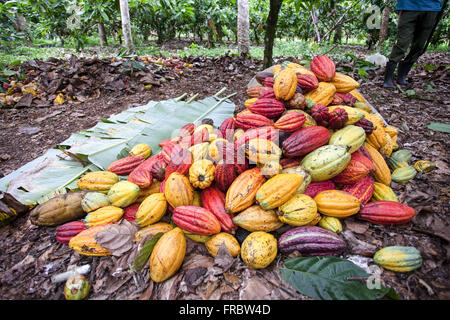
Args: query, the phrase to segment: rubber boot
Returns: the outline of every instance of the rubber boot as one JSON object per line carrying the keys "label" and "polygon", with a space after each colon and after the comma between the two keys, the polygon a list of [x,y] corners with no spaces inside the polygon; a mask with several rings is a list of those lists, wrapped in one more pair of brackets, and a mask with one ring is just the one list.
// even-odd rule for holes
{"label": "rubber boot", "polygon": [[385,68],[384,82],[383,85],[384,88],[394,88],[393,79],[393,75],[397,65],[397,63],[393,61],[388,61]]}
{"label": "rubber boot", "polygon": [[406,79],[407,74],[408,74],[411,69],[413,64],[412,63],[408,63],[400,62],[398,66],[397,81],[397,83],[403,86],[408,86],[409,84]]}

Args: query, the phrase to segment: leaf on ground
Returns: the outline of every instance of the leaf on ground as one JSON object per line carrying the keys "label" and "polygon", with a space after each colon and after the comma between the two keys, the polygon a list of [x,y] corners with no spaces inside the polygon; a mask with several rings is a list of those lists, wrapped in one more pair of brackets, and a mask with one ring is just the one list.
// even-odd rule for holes
{"label": "leaf on ground", "polygon": [[448,124],[437,122],[431,122],[427,127],[428,129],[440,132],[449,133],[450,133],[450,125]]}
{"label": "leaf on ground", "polygon": [[134,236],[137,231],[137,227],[128,221],[124,219],[121,223],[111,225],[106,227],[103,231],[96,234],[95,239],[99,245],[108,250],[115,256],[120,256],[124,253],[132,249],[135,244],[135,238]]}
{"label": "leaf on ground", "polygon": [[134,271],[141,271],[144,267],[148,260],[152,252],[154,247],[163,234],[162,232],[158,233],[150,239],[146,241],[145,242],[135,258],[131,269]]}
{"label": "leaf on ground", "polygon": [[323,257],[303,257],[287,259],[284,262],[286,268],[280,268],[281,277],[289,284],[302,294],[317,300],[372,300],[384,297],[399,298],[393,289],[386,288],[380,285],[380,289],[369,289],[367,284],[356,280],[346,280],[353,277],[363,278],[371,276],[366,271],[356,265],[352,261],[330,256]]}

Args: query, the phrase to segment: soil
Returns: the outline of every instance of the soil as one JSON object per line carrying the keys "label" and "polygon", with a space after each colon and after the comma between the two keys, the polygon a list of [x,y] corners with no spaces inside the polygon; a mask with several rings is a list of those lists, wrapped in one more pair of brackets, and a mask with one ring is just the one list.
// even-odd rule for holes
{"label": "soil", "polygon": [[[399,128],[399,146],[413,152],[412,164],[418,160],[430,160],[437,164],[438,169],[428,174],[418,173],[414,179],[405,185],[393,183],[393,188],[401,201],[415,208],[417,214],[410,224],[399,226],[382,226],[364,223],[353,218],[345,219],[343,236],[349,244],[349,254],[371,258],[376,250],[389,245],[416,246],[422,254],[423,263],[421,268],[409,273],[395,273],[383,269],[382,278],[385,285],[394,287],[403,299],[450,299],[449,265],[450,249],[449,208],[450,182],[448,134],[427,129],[428,124],[435,121],[449,124],[450,84],[448,72],[443,69],[450,64],[450,53],[426,53],[408,76],[417,95],[411,98],[398,90],[381,89],[383,70],[372,71],[361,83],[360,91],[381,114],[388,123]],[[88,299],[307,299],[281,279],[278,272],[286,255],[279,255],[269,268],[261,270],[250,270],[238,259],[227,260],[223,255],[213,260],[203,245],[188,240],[188,248],[182,269],[168,281],[161,283],[149,281],[148,268],[134,277],[127,271],[126,257],[84,257],[55,241],[55,227],[38,227],[31,225],[26,214],[3,228],[0,233],[0,299],[64,299],[62,283],[53,284],[49,277],[67,270],[68,266],[90,264],[92,269],[88,275],[92,287]],[[182,77],[141,92],[114,97],[105,95],[78,104],[68,103],[38,108],[0,109],[0,178],[39,156],[74,133],[94,126],[100,119],[152,100],[166,100],[186,93],[190,96],[199,93],[198,99],[213,95],[223,88],[227,88],[226,94],[237,92],[231,99],[238,107],[244,103],[247,84],[257,71],[262,70],[262,61],[231,56],[217,58],[193,57],[187,60],[195,67],[185,71]],[[425,69],[426,64],[440,66],[431,72]],[[434,93],[425,86],[434,82]],[[35,131],[24,130],[23,127],[38,127]],[[360,55],[367,54],[362,48]]]}

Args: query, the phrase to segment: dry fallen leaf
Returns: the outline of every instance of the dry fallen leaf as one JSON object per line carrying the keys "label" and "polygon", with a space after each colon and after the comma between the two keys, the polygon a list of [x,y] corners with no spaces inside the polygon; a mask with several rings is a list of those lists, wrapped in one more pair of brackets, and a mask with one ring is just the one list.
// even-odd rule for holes
{"label": "dry fallen leaf", "polygon": [[114,256],[120,256],[134,247],[135,243],[135,238],[134,236],[137,231],[137,227],[128,221],[124,219],[119,223],[113,224],[107,227],[101,232],[100,232],[95,235],[95,239],[99,245],[110,251]]}

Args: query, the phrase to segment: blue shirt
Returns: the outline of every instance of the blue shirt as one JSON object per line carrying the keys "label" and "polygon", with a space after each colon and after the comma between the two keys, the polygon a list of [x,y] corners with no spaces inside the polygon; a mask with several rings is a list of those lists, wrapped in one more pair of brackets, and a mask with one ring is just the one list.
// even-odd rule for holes
{"label": "blue shirt", "polygon": [[395,11],[405,10],[406,11],[441,11],[442,4],[442,0],[398,0],[397,7],[396,5]]}

